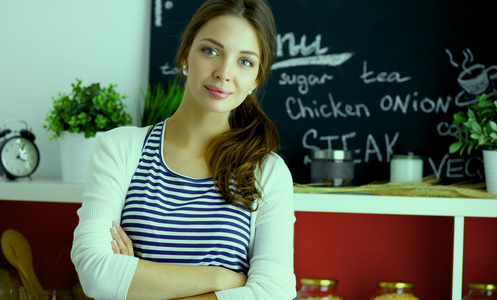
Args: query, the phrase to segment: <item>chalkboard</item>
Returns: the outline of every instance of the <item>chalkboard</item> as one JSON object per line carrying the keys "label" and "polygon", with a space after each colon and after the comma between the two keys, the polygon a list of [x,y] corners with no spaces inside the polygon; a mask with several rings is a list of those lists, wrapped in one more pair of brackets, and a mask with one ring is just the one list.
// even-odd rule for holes
{"label": "chalkboard", "polygon": [[[463,109],[481,92],[493,97],[492,91],[497,80],[497,61],[491,33],[496,27],[487,1],[452,1],[332,0],[269,0],[279,32],[277,59],[262,101],[263,108],[279,129],[282,147],[281,154],[290,168],[295,182],[304,183],[310,182],[310,149],[345,149],[354,152],[355,185],[389,179],[389,161],[397,151],[419,151],[423,156],[425,176],[433,174],[444,181],[483,181],[484,172],[481,154],[477,152],[468,157],[448,153],[448,148],[459,129],[452,125],[452,114]],[[173,66],[181,32],[203,0],[176,1],[154,1],[152,7],[150,74],[150,83],[166,82],[179,71]]]}

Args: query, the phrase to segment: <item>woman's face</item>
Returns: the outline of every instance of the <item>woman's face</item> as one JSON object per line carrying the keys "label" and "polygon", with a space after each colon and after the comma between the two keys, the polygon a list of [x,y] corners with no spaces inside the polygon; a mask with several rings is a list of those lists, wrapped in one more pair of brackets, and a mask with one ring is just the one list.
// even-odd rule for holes
{"label": "woman's face", "polygon": [[191,96],[206,110],[219,113],[228,113],[242,103],[251,89],[255,88],[260,62],[260,49],[256,32],[246,19],[231,15],[222,15],[214,18],[208,22],[200,29],[191,46],[187,60],[182,63],[187,66],[188,75],[186,85],[185,97]]}

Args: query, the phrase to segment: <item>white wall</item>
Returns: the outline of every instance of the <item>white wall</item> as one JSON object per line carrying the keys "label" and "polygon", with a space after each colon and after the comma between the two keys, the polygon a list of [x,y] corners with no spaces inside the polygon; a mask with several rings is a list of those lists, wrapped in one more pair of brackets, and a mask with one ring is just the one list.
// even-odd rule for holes
{"label": "white wall", "polygon": [[36,141],[41,153],[41,161],[35,177],[60,177],[59,147],[58,142],[49,140],[50,134],[43,127],[47,115],[52,105],[52,97],[62,93],[68,93],[76,78],[82,79],[84,85],[97,82],[107,87],[110,83],[118,85],[117,90],[128,97],[125,101],[133,118],[133,123],[137,124],[136,109],[140,96],[140,88],[146,90],[148,79],[149,44],[150,36],[150,0],[123,1],[115,0],[89,0],[81,1],[59,0],[28,0],[16,1],[0,0],[0,128],[7,119],[17,118],[25,120],[36,136]]}

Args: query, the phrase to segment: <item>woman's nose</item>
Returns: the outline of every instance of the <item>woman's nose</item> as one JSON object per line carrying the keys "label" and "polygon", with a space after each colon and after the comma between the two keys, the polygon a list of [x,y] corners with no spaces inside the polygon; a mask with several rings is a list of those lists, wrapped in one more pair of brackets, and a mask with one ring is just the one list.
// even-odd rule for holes
{"label": "woman's nose", "polygon": [[222,62],[216,69],[214,73],[214,77],[223,81],[229,81],[231,80],[231,76],[229,64],[226,62]]}

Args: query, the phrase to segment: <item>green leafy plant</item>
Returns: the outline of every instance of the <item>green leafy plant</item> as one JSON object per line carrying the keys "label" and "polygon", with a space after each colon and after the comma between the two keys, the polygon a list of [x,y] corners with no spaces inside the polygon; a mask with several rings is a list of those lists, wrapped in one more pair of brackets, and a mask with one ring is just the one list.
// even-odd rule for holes
{"label": "green leafy plant", "polygon": [[121,96],[115,89],[116,85],[109,84],[109,87],[101,87],[99,83],[94,83],[88,86],[81,86],[82,80],[76,78],[76,84],[71,84],[72,88],[72,92],[68,95],[59,93],[57,98],[53,97],[53,107],[46,119],[47,124],[43,126],[49,131],[54,132],[50,139],[58,139],[63,131],[75,132],[84,134],[86,138],[94,137],[97,131],[106,131],[121,126],[130,124],[132,120],[131,115],[126,112],[127,106],[121,101],[127,96]]}
{"label": "green leafy plant", "polygon": [[[490,100],[485,93],[477,97],[478,101],[468,106],[467,112],[460,111],[453,115],[453,124],[461,127],[461,135],[454,135],[459,140],[451,144],[449,148],[449,153],[454,153],[458,152],[462,155],[466,149],[468,154],[470,154],[472,150],[480,148],[487,150],[497,150],[497,100]],[[494,90],[494,94],[497,98],[497,90]]]}
{"label": "green leafy plant", "polygon": [[148,87],[147,93],[144,97],[144,106],[141,123],[141,126],[146,126],[153,125],[170,117],[176,110],[180,104],[184,93],[184,87],[178,83],[178,78],[173,79],[175,80],[169,81],[167,89],[166,91],[162,84],[150,85]]}

